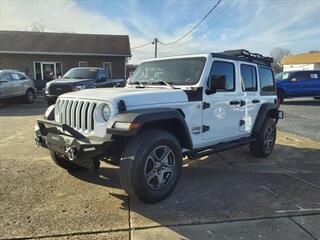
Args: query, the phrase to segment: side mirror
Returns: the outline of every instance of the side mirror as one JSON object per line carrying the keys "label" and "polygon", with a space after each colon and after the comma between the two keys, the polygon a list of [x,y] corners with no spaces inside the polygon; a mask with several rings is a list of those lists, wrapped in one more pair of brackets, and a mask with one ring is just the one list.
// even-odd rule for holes
{"label": "side mirror", "polygon": [[58,78],[60,79],[62,76],[59,75]]}
{"label": "side mirror", "polygon": [[224,75],[213,75],[210,80],[209,83],[210,83],[209,88],[207,91],[208,94],[212,94],[214,93],[218,90],[223,90],[227,89],[226,82],[226,76]]}
{"label": "side mirror", "polygon": [[297,78],[293,77],[295,78],[291,78],[290,81],[293,82],[297,82],[298,81]]}
{"label": "side mirror", "polygon": [[119,82],[115,84],[114,87],[115,88],[121,87],[121,82],[120,84]]}

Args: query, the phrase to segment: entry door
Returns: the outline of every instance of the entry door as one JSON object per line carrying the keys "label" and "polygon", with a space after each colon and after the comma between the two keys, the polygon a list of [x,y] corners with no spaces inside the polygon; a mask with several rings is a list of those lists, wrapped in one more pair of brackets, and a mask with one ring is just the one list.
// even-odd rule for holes
{"label": "entry door", "polygon": [[203,138],[207,140],[212,140],[212,144],[238,138],[241,134],[239,127],[239,123],[242,117],[242,113],[240,110],[240,97],[236,90],[236,64],[232,61],[219,61],[221,60],[213,62],[210,74],[209,81],[212,79],[220,79],[225,78],[227,86],[225,90],[219,90],[215,93],[211,94],[204,93],[203,126]]}
{"label": "entry door", "polygon": [[55,65],[54,63],[42,63],[41,65],[42,75],[42,79],[45,81],[50,81],[56,78],[56,74]]}

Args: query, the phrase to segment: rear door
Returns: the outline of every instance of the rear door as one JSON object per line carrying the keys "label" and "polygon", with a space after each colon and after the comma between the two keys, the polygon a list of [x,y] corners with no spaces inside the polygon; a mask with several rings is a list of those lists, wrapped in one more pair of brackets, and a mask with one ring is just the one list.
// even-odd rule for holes
{"label": "rear door", "polygon": [[320,76],[319,71],[307,71],[305,72],[306,78],[304,82],[305,86],[306,97],[307,96],[320,96]]}
{"label": "rear door", "polygon": [[240,72],[241,88],[242,92],[241,95],[241,99],[242,103],[240,109],[243,114],[243,118],[240,123],[240,132],[251,132],[252,128],[261,105],[260,95],[258,91],[258,82],[257,69],[255,64],[247,63],[240,63]]}
{"label": "rear door", "polygon": [[12,81],[11,77],[9,73],[5,73],[1,76],[0,81],[1,79],[0,86],[0,99],[10,97],[14,95],[14,89],[12,87]]}
{"label": "rear door", "polygon": [[23,85],[24,85],[23,81],[21,81],[21,77],[19,73],[10,73],[11,77],[11,85],[13,93],[16,96],[20,96],[25,94]]}

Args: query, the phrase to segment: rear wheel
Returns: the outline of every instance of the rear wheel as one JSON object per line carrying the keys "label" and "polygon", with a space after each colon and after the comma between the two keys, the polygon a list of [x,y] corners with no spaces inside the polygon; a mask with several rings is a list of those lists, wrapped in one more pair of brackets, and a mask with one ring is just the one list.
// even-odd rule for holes
{"label": "rear wheel", "polygon": [[120,178],[121,184],[125,191],[131,196],[136,196],[141,200],[148,203],[155,203],[167,197],[174,189],[179,178],[182,164],[182,156],[180,144],[174,136],[168,132],[161,130],[146,130],[130,140],[123,152],[120,162]]}
{"label": "rear wheel", "polygon": [[84,169],[84,168],[65,159],[60,156],[55,152],[54,151],[50,151],[50,155],[53,161],[59,166],[67,170],[71,171]]}
{"label": "rear wheel", "polygon": [[276,126],[274,120],[270,118],[266,118],[264,123],[260,131],[258,132],[256,141],[252,143],[250,143],[249,147],[252,154],[257,157],[266,157],[270,155],[274,147],[276,138]]}
{"label": "rear wheel", "polygon": [[35,98],[34,93],[35,92],[31,89],[28,89],[25,94],[24,99],[25,102],[28,103],[32,103],[34,100],[34,96]]}

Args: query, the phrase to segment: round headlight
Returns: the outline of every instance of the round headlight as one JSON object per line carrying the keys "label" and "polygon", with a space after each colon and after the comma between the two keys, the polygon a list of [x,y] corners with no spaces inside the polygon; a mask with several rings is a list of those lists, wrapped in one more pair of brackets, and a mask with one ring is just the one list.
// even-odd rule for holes
{"label": "round headlight", "polygon": [[110,117],[111,113],[111,109],[108,104],[107,104],[103,106],[102,109],[102,116],[105,121],[108,121]]}

